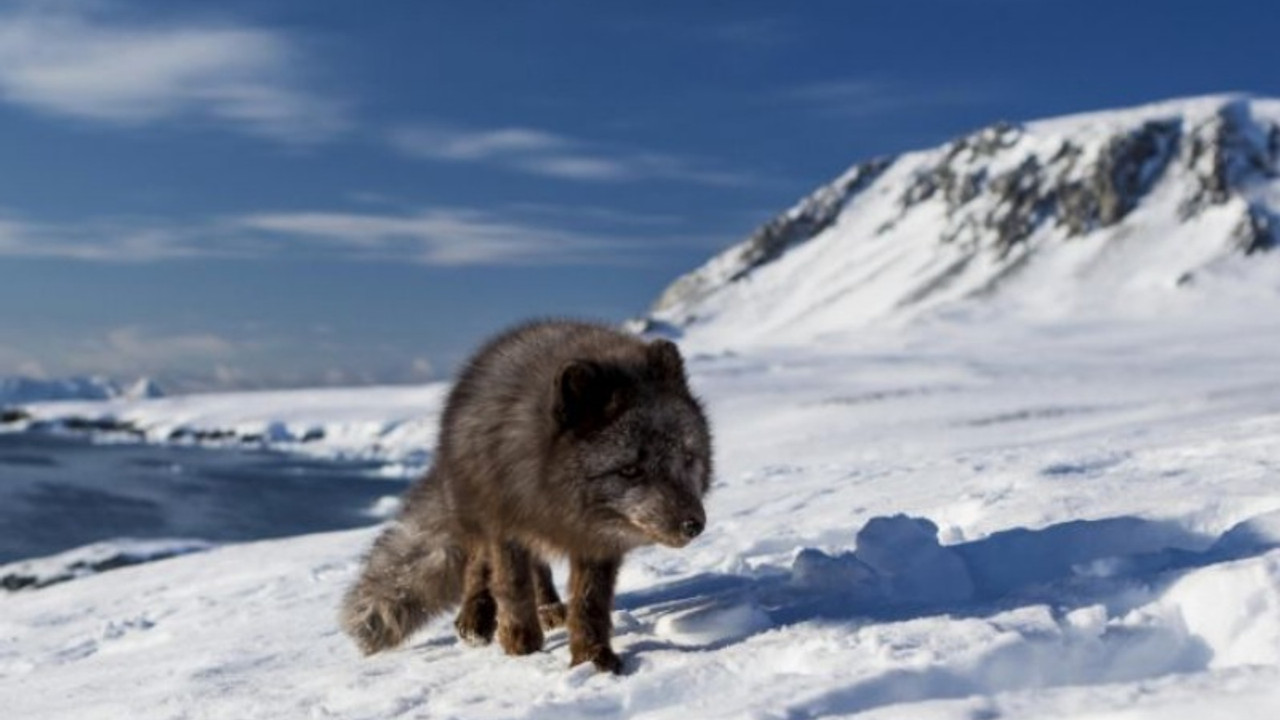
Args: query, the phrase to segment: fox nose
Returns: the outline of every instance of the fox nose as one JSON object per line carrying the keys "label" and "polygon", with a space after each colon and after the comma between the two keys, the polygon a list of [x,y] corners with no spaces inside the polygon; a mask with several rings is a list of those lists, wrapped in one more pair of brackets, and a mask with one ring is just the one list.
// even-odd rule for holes
{"label": "fox nose", "polygon": [[681,524],[680,529],[681,534],[686,538],[691,540],[701,534],[705,526],[704,520],[694,518],[686,520]]}

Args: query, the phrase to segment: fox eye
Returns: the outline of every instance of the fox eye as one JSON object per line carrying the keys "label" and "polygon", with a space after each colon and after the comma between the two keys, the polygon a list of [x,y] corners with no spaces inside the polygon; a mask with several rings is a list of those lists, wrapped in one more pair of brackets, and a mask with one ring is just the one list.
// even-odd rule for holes
{"label": "fox eye", "polygon": [[643,473],[642,469],[639,464],[634,463],[622,467],[616,471],[618,475],[626,479],[635,479],[640,477]]}

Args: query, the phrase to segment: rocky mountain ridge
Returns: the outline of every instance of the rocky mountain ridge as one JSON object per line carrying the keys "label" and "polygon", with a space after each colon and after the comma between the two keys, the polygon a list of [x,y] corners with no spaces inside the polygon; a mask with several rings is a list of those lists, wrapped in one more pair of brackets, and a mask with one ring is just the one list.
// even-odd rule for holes
{"label": "rocky mountain ridge", "polygon": [[1280,245],[1280,101],[1234,95],[1197,98],[1022,124],[1000,122],[930,150],[861,162],[665,290],[651,310],[649,321],[688,330],[709,324],[739,326],[745,330],[833,329],[999,295],[1006,303],[1026,294],[1065,311],[1086,295],[1093,306],[1105,300],[1125,304],[1134,288],[1163,292],[1194,284],[1199,275],[1235,258],[1259,255]]}

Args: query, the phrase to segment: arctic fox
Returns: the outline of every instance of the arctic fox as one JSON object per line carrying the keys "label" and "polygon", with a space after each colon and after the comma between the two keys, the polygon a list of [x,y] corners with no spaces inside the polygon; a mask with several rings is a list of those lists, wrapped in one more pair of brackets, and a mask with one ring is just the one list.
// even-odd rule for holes
{"label": "arctic fox", "polygon": [[[545,631],[567,621],[572,666],[589,661],[602,671],[620,672],[621,661],[611,648],[611,614],[617,573],[626,551],[653,542],[680,548],[702,533],[706,520],[703,504],[712,473],[712,437],[702,407],[690,391],[678,347],[666,340],[647,341],[603,326],[569,321],[542,321],[516,327],[488,342],[468,363],[447,399],[433,468],[407,491],[400,517],[373,543],[360,577],[344,598],[341,623],[366,654],[397,646],[427,621],[461,602],[455,625],[464,641],[484,645],[496,636],[507,654],[526,654],[541,650]],[[567,556],[571,566],[568,607],[559,601],[545,558]]]}

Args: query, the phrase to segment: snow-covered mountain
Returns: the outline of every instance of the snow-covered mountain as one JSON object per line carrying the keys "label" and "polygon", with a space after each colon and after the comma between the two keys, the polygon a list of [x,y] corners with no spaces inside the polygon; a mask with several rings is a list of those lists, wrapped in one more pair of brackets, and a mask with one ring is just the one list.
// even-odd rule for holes
{"label": "snow-covered mountain", "polygon": [[665,290],[650,312],[649,321],[722,343],[768,337],[803,339],[884,319],[915,318],[927,311],[982,312],[1010,311],[1039,318],[1086,314],[1151,313],[1212,302],[1219,296],[1280,294],[1280,263],[1269,250],[1280,244],[1280,101],[1225,95],[1173,101],[1124,110],[1085,114],[1021,124],[998,123],[933,149],[862,162]]}
{"label": "snow-covered mountain", "polygon": [[37,402],[75,400],[102,400],[122,397],[136,399],[161,397],[163,392],[155,381],[149,378],[140,378],[128,386],[123,386],[113,380],[99,376],[77,377],[44,380],[24,377],[0,377],[0,405],[13,405]]}

